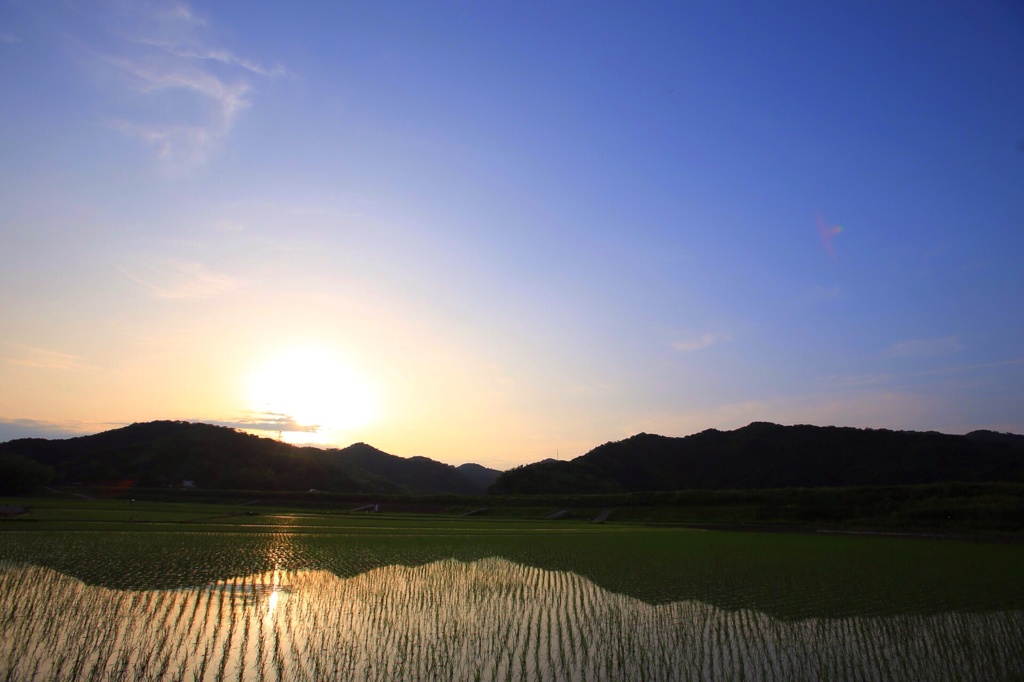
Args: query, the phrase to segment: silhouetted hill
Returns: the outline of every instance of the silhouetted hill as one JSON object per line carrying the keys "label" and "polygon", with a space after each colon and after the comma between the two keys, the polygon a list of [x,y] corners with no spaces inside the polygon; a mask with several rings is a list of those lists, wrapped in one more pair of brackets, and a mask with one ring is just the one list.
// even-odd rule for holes
{"label": "silhouetted hill", "polygon": [[967,437],[980,442],[995,442],[1007,444],[1017,448],[1024,448],[1024,435],[986,430],[977,430],[966,434]]}
{"label": "silhouetted hill", "polygon": [[486,490],[502,472],[498,470],[489,468],[473,463],[466,463],[456,467],[460,474],[482,487]]}
{"label": "silhouetted hill", "polygon": [[493,494],[587,493],[705,489],[738,489],[912,484],[954,481],[1024,481],[1024,450],[1017,435],[983,432],[962,436],[937,433],[808,426],[786,426],[757,422],[727,433],[713,429],[679,439],[642,433],[622,441],[606,443],[571,461],[535,463],[504,472],[489,489]]}
{"label": "silhouetted hill", "polygon": [[336,457],[343,464],[352,465],[393,483],[410,492],[439,493],[462,495],[478,495],[485,491],[490,482],[482,484],[465,475],[456,467],[419,456],[404,458],[385,453],[364,443],[358,443],[340,450],[328,451],[332,457]]}
{"label": "silhouetted hill", "polygon": [[52,468],[56,484],[118,484],[145,487],[180,486],[186,479],[203,488],[249,490],[317,490],[341,492],[436,494],[440,493],[481,494],[487,488],[460,474],[453,466],[420,457],[406,459],[385,453],[364,444],[327,450],[311,447],[300,447],[210,424],[169,421],[136,424],[93,435],[60,440],[22,439],[0,443],[0,455],[18,455]]}

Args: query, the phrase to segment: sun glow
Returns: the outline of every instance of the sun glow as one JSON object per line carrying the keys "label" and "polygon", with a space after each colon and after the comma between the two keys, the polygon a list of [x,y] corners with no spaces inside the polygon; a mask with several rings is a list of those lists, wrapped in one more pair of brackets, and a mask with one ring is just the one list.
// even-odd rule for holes
{"label": "sun glow", "polygon": [[273,355],[248,378],[247,399],[250,409],[271,423],[278,423],[282,438],[291,442],[330,443],[335,433],[349,431],[369,425],[377,416],[376,393],[360,372],[341,360],[339,355],[321,348],[292,347]]}

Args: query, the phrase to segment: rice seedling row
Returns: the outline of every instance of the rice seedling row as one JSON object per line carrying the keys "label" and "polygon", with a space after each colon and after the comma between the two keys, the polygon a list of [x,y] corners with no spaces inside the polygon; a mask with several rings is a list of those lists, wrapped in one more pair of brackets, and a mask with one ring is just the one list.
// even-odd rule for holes
{"label": "rice seedling row", "polygon": [[[528,535],[518,530],[489,537],[198,532],[97,534],[74,531],[0,533],[0,676],[8,680],[117,679],[165,680],[644,679],[1010,679],[1024,675],[1024,609],[1017,594],[1021,548],[959,547],[865,542],[861,539],[799,539],[736,535],[576,530]],[[986,579],[960,584],[954,575],[967,563]],[[917,574],[908,571],[900,555],[925,557]],[[871,550],[880,568],[847,557]],[[878,605],[890,594],[902,595],[883,610]],[[883,569],[890,570],[895,587],[885,586]],[[769,602],[765,596],[771,584],[778,589]],[[828,563],[832,553],[845,563]],[[804,591],[790,584],[800,578]]]}

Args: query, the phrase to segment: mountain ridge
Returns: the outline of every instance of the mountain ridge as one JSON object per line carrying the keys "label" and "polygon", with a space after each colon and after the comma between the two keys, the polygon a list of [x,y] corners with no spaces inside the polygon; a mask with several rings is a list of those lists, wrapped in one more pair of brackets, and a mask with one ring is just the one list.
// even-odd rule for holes
{"label": "mountain ridge", "polygon": [[[0,443],[0,456],[21,456],[53,469],[55,483],[115,484],[148,487],[181,486],[186,479],[201,488],[252,490],[319,490],[335,492],[480,495],[487,487],[453,466],[423,457],[402,458],[363,443],[328,449],[293,445],[249,434],[228,427],[197,422],[155,421],[135,424],[90,435],[63,439],[17,439]],[[481,467],[496,476],[499,472]]]}
{"label": "mountain ridge", "polygon": [[390,494],[583,494],[679,490],[823,487],[951,482],[1024,481],[1024,435],[977,429],[965,435],[810,425],[783,426],[759,421],[729,432],[711,428],[682,438],[639,433],[619,441],[609,441],[571,460],[544,460],[501,472],[477,464],[449,465],[422,456],[398,457],[364,443],[329,449],[293,445],[245,433],[229,427],[196,422],[154,421],[66,439],[17,439],[0,443],[0,459],[6,460],[11,471],[27,471],[25,459],[38,465],[31,473],[34,481],[49,466],[55,483],[155,487],[181,486],[186,479],[198,487],[213,489],[344,492]]}
{"label": "mountain ridge", "polygon": [[605,443],[570,461],[542,462],[518,467],[502,473],[488,491],[495,494],[605,493],[702,489],[742,489],[911,484],[956,481],[1024,481],[1024,436],[979,430],[963,436],[940,433],[807,425],[783,426],[766,422],[755,422],[730,432],[711,429],[680,438],[641,433],[622,440]]}

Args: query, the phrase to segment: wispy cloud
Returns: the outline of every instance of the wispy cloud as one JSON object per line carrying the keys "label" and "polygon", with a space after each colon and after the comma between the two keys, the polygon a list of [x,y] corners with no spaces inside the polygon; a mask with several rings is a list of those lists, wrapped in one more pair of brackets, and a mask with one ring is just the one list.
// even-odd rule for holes
{"label": "wispy cloud", "polygon": [[940,356],[955,353],[963,348],[963,344],[958,336],[946,336],[937,338],[923,339],[913,339],[895,342],[883,352],[883,357],[890,358],[915,358]]}
{"label": "wispy cloud", "polygon": [[298,424],[294,417],[286,414],[271,412],[257,412],[232,420],[208,420],[204,419],[192,420],[201,422],[245,430],[276,432],[292,432],[315,433],[320,429],[320,425],[306,425]]}
{"label": "wispy cloud", "polygon": [[286,75],[288,70],[280,65],[266,67],[258,63],[238,56],[226,49],[210,48],[199,45],[188,48],[184,48],[172,42],[141,39],[135,39],[136,43],[161,49],[174,56],[189,60],[210,61],[239,68],[255,75],[271,78]]}
{"label": "wispy cloud", "polygon": [[272,78],[285,74],[286,70],[278,65],[266,67],[214,43],[209,25],[186,4],[178,4],[162,9],[143,4],[129,3],[108,20],[107,32],[112,38],[109,44],[97,52],[101,63],[106,65],[122,88],[136,94],[133,114],[116,118],[109,123],[116,131],[141,140],[155,149],[159,158],[173,169],[182,170],[203,164],[230,133],[240,113],[250,106],[254,80]]}
{"label": "wispy cloud", "polygon": [[0,442],[23,438],[40,438],[59,439],[84,435],[122,426],[124,424],[102,424],[86,423],[74,420],[60,421],[23,418],[8,418],[0,417]]}
{"label": "wispy cloud", "polygon": [[121,268],[122,274],[140,286],[151,296],[158,299],[177,300],[214,298],[228,294],[240,288],[243,284],[243,280],[221,273],[211,272],[202,263],[175,261],[171,260],[162,263],[150,264],[141,263],[128,267]]}
{"label": "wispy cloud", "polygon": [[686,353],[701,350],[709,347],[717,343],[731,341],[731,335],[718,333],[709,333],[702,334],[698,337],[674,342],[671,344],[672,348],[679,352]]}
{"label": "wispy cloud", "polygon": [[21,344],[7,344],[8,353],[1,357],[7,364],[37,369],[56,370],[66,370],[87,369],[91,367],[84,362],[80,356],[45,348]]}

